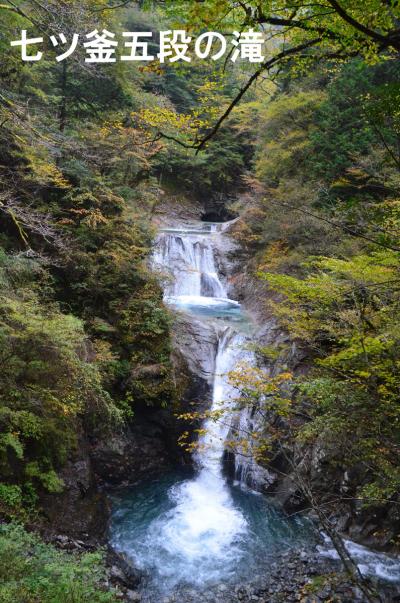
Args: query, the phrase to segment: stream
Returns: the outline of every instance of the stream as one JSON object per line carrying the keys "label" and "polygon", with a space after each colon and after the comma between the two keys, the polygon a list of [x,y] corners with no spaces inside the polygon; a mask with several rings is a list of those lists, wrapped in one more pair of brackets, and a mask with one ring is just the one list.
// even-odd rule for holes
{"label": "stream", "polygon": [[[226,442],[234,421],[243,433],[254,428],[255,414],[244,409],[238,421],[234,408],[235,394],[227,375],[230,371],[255,362],[251,348],[251,334],[255,327],[238,302],[229,298],[223,276],[218,272],[217,251],[225,226],[211,223],[197,223],[161,230],[156,241],[153,259],[154,268],[163,274],[165,302],[176,311],[184,314],[186,320],[211,325],[217,335],[213,363],[211,412],[224,408],[223,419],[205,418],[193,456],[194,469],[185,471],[181,470],[137,486],[113,492],[112,500],[111,542],[115,549],[125,553],[146,576],[142,588],[143,602],[159,603],[177,595],[179,601],[197,600],[195,594],[224,589],[246,581],[261,582],[275,556],[286,550],[316,548],[316,534],[310,522],[297,516],[288,518],[255,490],[258,467],[251,458],[235,458],[235,480],[228,480],[224,472],[223,460]],[[381,563],[386,578],[391,579],[394,573],[393,560],[381,555],[374,563]],[[366,572],[372,572],[364,548],[360,552]],[[321,555],[334,556],[327,544],[321,547]]]}

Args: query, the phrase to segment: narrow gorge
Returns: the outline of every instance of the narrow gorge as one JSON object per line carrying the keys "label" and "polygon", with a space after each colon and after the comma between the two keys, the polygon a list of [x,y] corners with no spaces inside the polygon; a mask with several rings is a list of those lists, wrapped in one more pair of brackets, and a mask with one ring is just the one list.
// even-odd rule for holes
{"label": "narrow gorge", "polygon": [[[192,410],[203,417],[200,428],[195,430],[192,451],[193,467],[177,470],[112,493],[113,508],[110,531],[111,545],[142,572],[141,599],[145,603],[213,601],[263,600],[266,584],[272,578],[272,590],[282,587],[270,568],[282,567],[284,580],[286,563],[292,569],[311,560],[309,566],[304,565],[298,583],[304,587],[316,570],[312,562],[326,571],[337,554],[319,535],[312,521],[300,513],[287,517],[277,503],[263,496],[274,476],[256,462],[250,446],[242,443],[251,441],[251,435],[263,428],[257,403],[238,406],[238,392],[232,382],[231,373],[244,373],[258,364],[253,348],[260,330],[253,317],[235,300],[230,278],[235,246],[229,235],[230,223],[183,221],[160,228],[152,256],[152,268],[163,282],[165,302],[176,315],[175,345],[186,358],[193,373],[209,384],[209,399],[199,399]],[[348,543],[364,572],[392,581],[400,567],[395,560]]]}
{"label": "narrow gorge", "polygon": [[400,603],[400,0],[117,0],[1,0],[0,9],[0,602],[14,603]]}

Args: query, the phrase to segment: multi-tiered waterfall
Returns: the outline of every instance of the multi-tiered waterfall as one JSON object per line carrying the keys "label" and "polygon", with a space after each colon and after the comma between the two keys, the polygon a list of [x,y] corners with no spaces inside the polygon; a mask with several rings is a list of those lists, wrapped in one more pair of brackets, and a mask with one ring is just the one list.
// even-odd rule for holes
{"label": "multi-tiered waterfall", "polygon": [[[215,326],[217,340],[214,373],[212,410],[225,410],[223,418],[218,422],[209,419],[205,426],[206,436],[198,443],[202,451],[197,453],[196,459],[200,467],[207,466],[212,459],[214,474],[221,474],[222,469],[221,465],[226,439],[229,433],[239,441],[248,433],[256,431],[258,414],[256,408],[245,408],[240,412],[233,412],[235,394],[226,375],[241,363],[243,369],[245,364],[254,364],[254,358],[247,345],[249,343],[238,328],[238,316],[243,317],[238,302],[228,298],[226,287],[222,282],[216,266],[216,255],[221,232],[222,225],[204,224],[202,229],[194,228],[183,230],[167,229],[159,234],[154,255],[154,265],[166,276],[164,288],[166,302],[176,307],[217,319]],[[257,486],[257,477],[261,482],[265,474],[257,465],[249,452],[251,443],[246,452],[235,454],[235,476],[242,485]]]}
{"label": "multi-tiered waterfall", "polygon": [[[228,483],[223,472],[223,461],[227,438],[241,440],[260,426],[256,408],[237,408],[236,393],[230,382],[228,373],[244,364],[255,364],[254,354],[249,350],[248,323],[237,302],[229,298],[227,285],[221,274],[217,251],[224,236],[219,226],[200,223],[196,225],[165,229],[159,233],[154,250],[153,264],[164,284],[165,302],[182,315],[191,328],[191,334],[206,328],[215,335],[212,343],[205,337],[206,347],[201,350],[203,338],[193,336],[189,365],[204,364],[202,374],[207,375],[212,391],[211,414],[204,422],[194,454],[195,475],[188,478],[177,473],[126,491],[115,499],[111,532],[113,545],[132,559],[133,563],[146,573],[142,602],[157,603],[165,600],[183,603],[190,601],[221,601],[219,589],[257,578],[257,574],[266,572],[275,555],[285,549],[312,542],[309,529],[298,517],[288,520],[262,497],[242,486],[254,485],[266,477],[251,455],[251,445],[242,456],[238,443],[235,465],[236,486]],[[223,409],[222,416],[212,412]]]}
{"label": "multi-tiered waterfall", "polygon": [[[205,224],[203,229],[167,230],[159,235],[154,256],[154,266],[166,273],[165,288],[165,301],[190,313],[199,313],[215,320],[216,342],[211,412],[223,410],[223,415],[217,420],[213,415],[205,421],[195,454],[195,462],[199,471],[194,479],[184,482],[174,489],[173,494],[176,505],[159,526],[163,544],[177,559],[184,554],[185,562],[180,576],[175,564],[173,572],[176,579],[201,583],[220,576],[222,570],[231,571],[241,554],[240,544],[248,529],[246,518],[235,505],[223,474],[222,462],[226,440],[231,426],[229,412],[230,406],[234,404],[234,392],[227,375],[247,353],[244,344],[244,338],[232,327],[229,311],[240,312],[239,304],[229,298],[216,266],[216,232]],[[162,573],[169,573],[165,566],[158,569]]]}
{"label": "multi-tiered waterfall", "polygon": [[[298,540],[303,527],[299,522],[288,522],[261,497],[228,484],[222,467],[227,438],[241,438],[247,429],[254,428],[254,410],[239,411],[236,402],[237,393],[230,383],[228,373],[246,363],[254,363],[254,357],[248,346],[249,320],[242,314],[239,302],[229,299],[228,288],[219,270],[220,258],[218,252],[223,237],[221,225],[201,224],[164,230],[159,233],[153,255],[153,265],[163,282],[165,302],[175,309],[191,327],[191,331],[212,330],[214,338],[212,358],[206,358],[207,370],[211,387],[210,415],[204,422],[194,454],[195,477],[183,480],[177,476],[170,482],[159,482],[149,490],[144,489],[132,499],[129,494],[119,500],[113,523],[113,543],[119,549],[131,555],[137,565],[149,572],[146,600],[159,603],[161,594],[179,589],[179,601],[186,601],[187,592],[181,590],[190,587],[201,589],[223,582],[233,582],[249,572],[249,568],[265,562],[265,542],[271,555],[276,548]],[[250,454],[236,457],[236,477],[250,483],[256,466]],[[205,349],[201,349],[202,338],[197,336],[190,364],[204,363],[204,357],[210,355],[209,339]]]}

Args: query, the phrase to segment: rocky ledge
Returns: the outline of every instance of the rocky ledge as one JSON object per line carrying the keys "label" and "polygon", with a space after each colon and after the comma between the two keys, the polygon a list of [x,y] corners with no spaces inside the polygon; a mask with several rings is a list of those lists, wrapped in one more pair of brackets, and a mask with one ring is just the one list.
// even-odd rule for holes
{"label": "rocky ledge", "polygon": [[[134,568],[124,555],[116,552],[109,546],[106,556],[106,579],[103,586],[106,590],[112,587],[121,601],[128,603],[344,603],[366,603],[366,599],[359,589],[350,583],[347,576],[342,573],[340,563],[322,556],[316,551],[300,550],[277,553],[272,563],[266,559],[265,571],[253,576],[248,580],[244,579],[239,583],[223,583],[198,589],[191,587],[181,587],[172,593],[161,595],[150,595],[145,592],[146,577],[141,571]],[[66,536],[59,535],[53,538],[53,543],[64,550],[81,553],[95,550],[94,546]],[[381,603],[400,603],[400,588],[381,583],[374,585],[381,598]]]}
{"label": "rocky ledge", "polygon": [[[175,592],[164,596],[154,598],[144,595],[139,599],[133,599],[142,603],[299,603],[366,603],[365,597],[360,590],[350,583],[346,575],[341,572],[341,568],[338,562],[323,557],[317,552],[313,553],[308,550],[300,550],[281,553],[275,556],[273,562],[266,565],[264,574],[252,576],[251,581],[243,581],[239,584],[225,583],[198,590],[191,588],[181,588]],[[400,602],[400,592],[395,588],[380,584],[379,591],[382,603],[395,603]],[[140,591],[136,591],[136,597],[140,595]]]}

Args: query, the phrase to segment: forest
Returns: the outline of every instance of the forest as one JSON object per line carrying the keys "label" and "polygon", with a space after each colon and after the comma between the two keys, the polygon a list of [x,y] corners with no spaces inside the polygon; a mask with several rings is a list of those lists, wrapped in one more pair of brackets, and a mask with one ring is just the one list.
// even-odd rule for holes
{"label": "forest", "polygon": [[[400,5],[398,0],[171,0],[1,0],[0,15],[0,601],[6,603],[162,602],[301,601],[395,602],[400,600],[400,179]],[[209,559],[199,584],[180,591],[176,556],[170,593],[139,585],[139,578],[127,579],[133,571],[153,572],[154,558],[130,571],[126,566],[136,558],[113,540],[115,504],[126,513],[120,488],[135,487],[150,476],[163,485],[174,471],[217,471],[203,447],[217,447],[222,440],[218,470],[224,478],[206,485],[217,492],[238,488],[235,467],[251,467],[251,475],[229,502],[224,537],[239,523],[220,560]],[[278,516],[301,517],[330,539],[342,565],[315,566],[310,579],[286,574],[244,595],[247,575],[240,574],[240,585],[223,578],[228,547],[242,551],[246,520],[237,520],[244,489],[261,491]],[[214,365],[213,385],[193,366],[192,347],[217,336],[212,354],[201,348],[201,355],[218,361],[228,348],[226,318],[238,302],[255,329],[238,366],[226,362],[225,399],[215,401],[219,371]],[[210,251],[202,237],[191,250],[202,249],[200,291],[188,290],[192,272],[181,268],[192,252],[185,247],[196,235],[190,222],[223,225],[221,248]],[[66,60],[58,60],[78,33],[81,39],[94,30],[116,33],[115,61],[91,63],[81,42]],[[226,40],[225,56],[201,58],[194,50],[194,41],[205,32],[220,32]],[[181,31],[190,61],[162,58],[160,32]],[[121,32],[146,32],[151,60],[120,60],[129,51]],[[167,257],[185,272],[180,291],[166,283],[152,264],[161,244],[163,268]],[[204,310],[180,311],[189,294],[229,305],[199,326]],[[385,558],[380,576],[367,575],[351,553],[357,545]],[[247,30],[261,37],[263,54],[250,61],[239,41]],[[176,497],[177,477],[171,483],[182,523],[187,506],[210,517],[215,509]],[[30,47],[25,61],[21,32],[43,41]],[[218,567],[218,594],[203,576]],[[254,535],[255,557],[269,556]],[[162,583],[168,559],[164,556],[157,580]],[[147,506],[152,490],[143,490],[140,504]],[[201,574],[203,551],[193,564]],[[229,422],[226,433],[214,431]]]}

